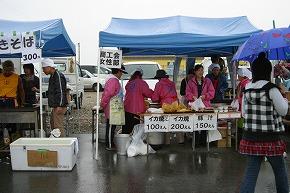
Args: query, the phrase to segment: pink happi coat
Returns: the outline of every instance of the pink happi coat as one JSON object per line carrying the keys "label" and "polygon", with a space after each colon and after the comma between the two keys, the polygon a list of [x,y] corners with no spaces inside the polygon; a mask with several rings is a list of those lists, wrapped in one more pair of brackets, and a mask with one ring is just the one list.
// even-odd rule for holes
{"label": "pink happi coat", "polygon": [[[210,107],[211,105],[210,99],[211,100],[214,98],[215,94],[215,90],[212,83],[210,79],[206,78],[203,78],[202,90],[201,95],[205,96],[205,99],[204,97],[203,102],[206,107]],[[192,102],[194,101],[193,97],[199,98],[198,97],[198,84],[196,78],[192,78],[188,83],[186,87],[186,98],[188,102]]]}
{"label": "pink happi coat", "polygon": [[161,78],[160,80],[155,86],[154,92],[152,96],[152,101],[155,102],[159,102],[161,105],[165,103],[170,104],[178,100],[176,89],[174,82],[173,82],[167,78]]}
{"label": "pink happi coat", "polygon": [[128,81],[128,82],[125,87],[126,92],[125,97],[124,105],[125,111],[131,113],[135,114],[144,113],[146,110],[144,98],[151,98],[152,94],[153,94],[153,90],[150,89],[148,85],[143,79],[137,78],[136,79]]}

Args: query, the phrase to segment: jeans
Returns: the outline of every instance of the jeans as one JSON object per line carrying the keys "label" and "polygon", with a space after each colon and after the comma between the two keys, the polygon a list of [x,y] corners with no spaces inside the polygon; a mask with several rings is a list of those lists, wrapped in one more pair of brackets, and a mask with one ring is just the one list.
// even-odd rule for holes
{"label": "jeans", "polygon": [[[248,156],[248,162],[245,175],[242,183],[240,189],[240,193],[254,193],[257,179],[262,161],[264,160],[264,156]],[[276,187],[277,193],[289,193],[288,179],[287,174],[286,167],[285,165],[283,156],[267,156],[267,158],[274,172],[275,177]]]}

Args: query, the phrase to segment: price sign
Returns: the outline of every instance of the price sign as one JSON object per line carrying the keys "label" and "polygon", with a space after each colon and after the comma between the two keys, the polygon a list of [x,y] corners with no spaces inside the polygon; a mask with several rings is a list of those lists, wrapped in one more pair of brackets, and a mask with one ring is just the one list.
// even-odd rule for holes
{"label": "price sign", "polygon": [[168,132],[169,122],[169,116],[167,115],[153,114],[151,115],[145,115],[144,117],[145,133],[150,132]]}
{"label": "price sign", "polygon": [[21,63],[23,64],[32,63],[36,63],[41,61],[41,49],[36,49],[36,47],[33,51],[32,49],[27,50],[23,50],[22,54]]}
{"label": "price sign", "polygon": [[194,120],[194,131],[205,130],[217,130],[217,114],[215,113],[211,113],[209,114],[194,114],[193,118]]}
{"label": "price sign", "polygon": [[169,119],[169,124],[170,122],[169,128],[169,132],[192,132],[193,130],[193,115],[171,115]]}

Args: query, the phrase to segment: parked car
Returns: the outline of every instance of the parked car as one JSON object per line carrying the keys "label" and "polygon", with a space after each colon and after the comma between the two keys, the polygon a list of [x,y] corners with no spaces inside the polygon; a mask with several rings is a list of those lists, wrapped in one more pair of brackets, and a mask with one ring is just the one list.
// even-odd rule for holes
{"label": "parked car", "polygon": [[129,74],[125,74],[122,76],[123,82],[123,88],[124,88],[131,76],[137,68],[141,68],[143,71],[143,77],[142,77],[147,83],[152,90],[154,90],[155,86],[158,81],[157,79],[154,79],[157,70],[161,69],[161,67],[157,62],[147,61],[139,61],[137,62],[130,62],[124,63],[125,68],[128,73]]}
{"label": "parked car", "polygon": [[94,89],[92,90],[97,91],[98,82],[99,84],[100,82],[99,89],[100,92],[104,90],[104,88],[105,80],[100,79],[88,71],[84,69],[82,69],[82,74],[84,81],[84,88],[87,89]]}

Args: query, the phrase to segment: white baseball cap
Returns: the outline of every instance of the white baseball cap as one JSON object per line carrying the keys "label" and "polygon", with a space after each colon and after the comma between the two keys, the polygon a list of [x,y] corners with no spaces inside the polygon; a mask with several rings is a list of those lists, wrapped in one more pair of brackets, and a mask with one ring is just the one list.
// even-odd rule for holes
{"label": "white baseball cap", "polygon": [[220,65],[215,63],[212,63],[209,67],[210,72],[211,71],[215,68],[219,68],[220,70]]}
{"label": "white baseball cap", "polygon": [[49,67],[47,66],[54,68],[57,66],[55,65],[53,60],[49,58],[45,58],[41,61],[42,67]]}

